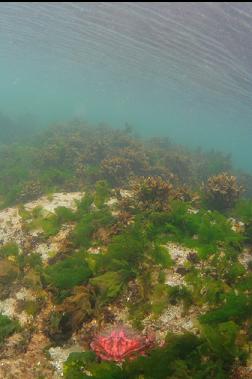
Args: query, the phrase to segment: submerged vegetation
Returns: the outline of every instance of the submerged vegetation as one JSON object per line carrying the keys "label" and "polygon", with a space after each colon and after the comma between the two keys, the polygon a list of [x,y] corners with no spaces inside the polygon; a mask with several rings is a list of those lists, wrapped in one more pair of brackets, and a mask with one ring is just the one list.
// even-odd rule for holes
{"label": "submerged vegetation", "polygon": [[[215,379],[238,378],[237,369],[249,363],[252,341],[252,246],[252,202],[241,191],[238,172],[236,178],[228,157],[216,152],[206,153],[199,151],[193,152],[160,140],[143,141],[132,134],[128,129],[123,131],[113,130],[107,127],[94,129],[79,124],[50,130],[28,145],[14,145],[2,147],[0,151],[0,190],[2,207],[15,204],[21,226],[19,230],[10,223],[0,228],[2,239],[0,249],[0,347],[3,357],[19,353],[20,344],[11,343],[13,336],[29,334],[24,349],[29,352],[36,338],[46,340],[37,354],[49,354],[51,349],[80,344],[81,350],[72,351],[64,360],[63,374],[65,378],[176,379]],[[155,334],[155,343],[147,349],[144,343],[134,345],[134,338],[128,340],[124,334],[124,351],[117,351],[117,357],[125,357],[119,366],[113,359],[102,360],[114,356],[101,337],[103,328],[124,324],[134,329],[139,343],[148,332]],[[47,201],[53,201],[54,191],[84,192],[71,208],[58,203],[54,208],[44,209],[42,200],[26,204],[43,194],[48,196]],[[1,313],[5,306],[15,301],[20,314],[27,313],[30,321],[19,327],[17,311],[13,319]],[[5,217],[9,210],[3,210],[0,217]],[[43,377],[43,372],[32,379]],[[7,234],[13,227],[15,233]]]}
{"label": "submerged vegetation", "polygon": [[228,173],[223,173],[218,175],[210,177],[207,182],[205,186],[205,195],[206,201],[209,206],[220,210],[224,210],[232,208],[235,204],[239,198],[243,188],[238,185],[236,177],[226,174]]}
{"label": "submerged vegetation", "polygon": [[3,342],[4,342],[5,338],[6,338],[12,334],[19,329],[19,325],[17,321],[12,320],[8,317],[4,315],[0,314],[0,347]]}
{"label": "submerged vegetation", "polygon": [[[36,136],[34,140],[27,143],[23,142],[0,146],[0,194],[2,207],[8,206],[15,203],[22,203],[37,198],[42,194],[65,190],[66,191],[81,190],[85,187],[92,186],[98,181],[104,180],[113,188],[122,186],[126,187],[132,178],[158,176],[175,184],[185,184],[194,189],[198,187],[211,176],[220,174],[224,172],[233,173],[230,157],[214,151],[206,153],[199,150],[191,151],[179,146],[174,145],[168,140],[161,140],[157,139],[143,140],[133,134],[129,128],[122,130],[115,130],[106,126],[96,127],[75,122],[64,126],[56,126]],[[242,179],[245,189],[245,193],[249,191],[250,184],[249,175],[242,173],[237,173]]]}

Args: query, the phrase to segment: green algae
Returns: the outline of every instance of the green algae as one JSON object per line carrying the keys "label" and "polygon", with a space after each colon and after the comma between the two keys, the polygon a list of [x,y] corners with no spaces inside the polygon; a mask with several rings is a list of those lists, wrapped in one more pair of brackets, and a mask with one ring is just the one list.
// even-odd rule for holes
{"label": "green algae", "polygon": [[13,320],[6,316],[2,314],[0,314],[0,345],[3,344],[4,340],[15,332],[19,331],[20,329],[19,323],[15,320]]}

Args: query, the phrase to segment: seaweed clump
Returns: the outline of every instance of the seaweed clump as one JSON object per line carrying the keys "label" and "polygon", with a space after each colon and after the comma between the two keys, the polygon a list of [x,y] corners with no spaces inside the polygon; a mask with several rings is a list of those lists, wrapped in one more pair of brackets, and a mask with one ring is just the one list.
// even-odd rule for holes
{"label": "seaweed clump", "polygon": [[112,158],[105,159],[101,162],[101,166],[102,172],[104,176],[110,183],[115,186],[122,185],[127,179],[130,175],[131,173],[131,169],[129,160],[122,157],[110,157]]}
{"label": "seaweed clump", "polygon": [[23,184],[23,185],[18,196],[17,197],[17,201],[21,203],[23,203],[27,201],[31,201],[36,199],[37,198],[38,198],[43,194],[39,180],[30,180]]}
{"label": "seaweed clump", "polygon": [[246,240],[247,244],[252,242],[252,201],[250,200],[240,200],[236,205],[234,210],[233,211],[233,216],[237,219],[241,220],[244,224],[244,236]]}
{"label": "seaweed clump", "polygon": [[219,210],[226,210],[232,208],[240,197],[243,188],[238,185],[236,177],[225,172],[218,175],[209,177],[204,187],[205,194],[205,198],[208,205],[213,208]]}
{"label": "seaweed clump", "polygon": [[172,184],[171,184],[164,180],[160,177],[149,177],[145,178],[141,178],[137,181],[135,183],[133,187],[134,193],[134,197],[137,203],[137,207],[141,210],[163,211],[168,209],[169,197],[173,188]]}
{"label": "seaweed clump", "polygon": [[46,321],[47,325],[45,330],[48,335],[54,342],[61,343],[67,341],[71,336],[73,332],[77,330],[81,327],[83,323],[89,321],[93,314],[93,295],[89,288],[82,285],[83,286],[75,286],[71,292],[70,296],[66,297],[62,303],[56,305],[54,309],[50,314]]}
{"label": "seaweed clump", "polygon": [[62,125],[56,125],[38,135],[26,143],[21,142],[0,147],[0,206],[4,208],[13,204],[32,200],[42,195],[58,191],[82,191],[84,187],[94,185],[96,181],[107,180],[110,187],[128,187],[132,178],[136,179],[140,176],[159,176],[168,181],[172,178],[178,185],[188,185],[197,189],[202,181],[213,175],[219,175],[223,172],[232,172],[238,175],[245,189],[245,193],[248,197],[251,192],[251,175],[235,171],[231,163],[230,157],[214,151],[206,152],[189,150],[184,147],[176,145],[165,139],[141,139],[128,130],[116,130],[104,125],[96,126],[82,123],[75,121]]}
{"label": "seaweed clump", "polygon": [[75,253],[75,254],[46,267],[44,271],[44,280],[47,285],[51,288],[55,288],[61,291],[70,289],[79,284],[84,283],[87,281],[91,274],[91,270],[80,253]]}
{"label": "seaweed clump", "polygon": [[20,329],[19,323],[15,320],[10,319],[8,316],[1,314],[0,315],[0,347],[3,342],[4,342],[5,338],[6,338],[16,332]]}

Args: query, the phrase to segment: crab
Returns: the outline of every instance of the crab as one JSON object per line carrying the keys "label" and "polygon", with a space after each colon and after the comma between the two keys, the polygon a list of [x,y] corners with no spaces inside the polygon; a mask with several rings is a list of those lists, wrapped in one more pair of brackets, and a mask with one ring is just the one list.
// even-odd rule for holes
{"label": "crab", "polygon": [[91,348],[96,354],[99,357],[103,360],[109,361],[122,362],[127,359],[134,359],[141,355],[145,355],[147,351],[153,346],[155,337],[153,335],[145,336],[138,335],[137,333],[130,329],[123,326],[119,326],[114,328],[105,330],[103,333],[96,335],[91,343]]}

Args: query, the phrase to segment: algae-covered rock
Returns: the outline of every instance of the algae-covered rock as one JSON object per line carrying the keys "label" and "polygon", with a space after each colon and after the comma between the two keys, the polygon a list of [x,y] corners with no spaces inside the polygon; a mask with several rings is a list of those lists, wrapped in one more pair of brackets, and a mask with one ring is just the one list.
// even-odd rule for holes
{"label": "algae-covered rock", "polygon": [[30,269],[25,275],[23,279],[23,282],[25,286],[35,289],[38,289],[42,287],[41,279],[40,274],[40,273],[33,269]]}
{"label": "algae-covered rock", "polygon": [[93,312],[92,301],[92,294],[89,289],[83,286],[79,286],[74,288],[72,295],[66,298],[62,304],[57,309],[62,312],[68,316],[68,324],[73,326],[73,328],[78,328],[82,324],[84,320],[91,316]]}
{"label": "algae-covered rock", "polygon": [[7,286],[13,281],[16,279],[19,273],[19,269],[16,263],[6,258],[1,260],[0,261],[0,286]]}
{"label": "algae-covered rock", "polygon": [[0,257],[4,258],[5,257],[9,257],[13,256],[14,257],[18,256],[19,252],[19,248],[17,244],[13,242],[9,242],[5,244],[0,248]]}
{"label": "algae-covered rock", "polygon": [[93,312],[93,303],[92,298],[93,296],[89,289],[83,286],[79,286],[74,288],[72,295],[66,298],[65,299],[62,304],[58,305],[55,310],[50,314],[49,321],[47,328],[48,335],[55,341],[60,342],[67,340],[75,330],[77,330],[81,327],[82,323],[88,320],[92,316]]}

